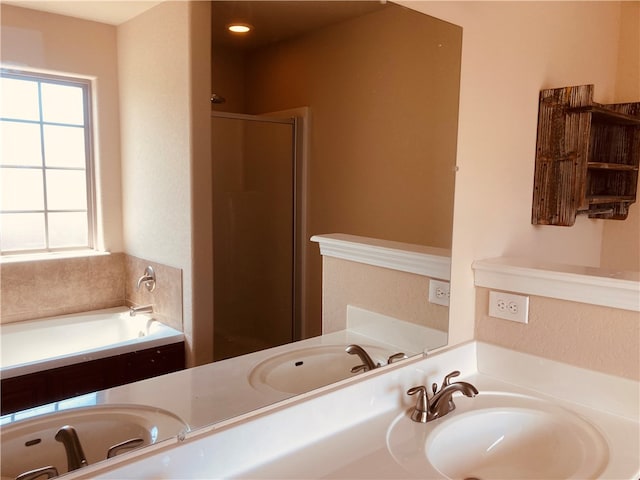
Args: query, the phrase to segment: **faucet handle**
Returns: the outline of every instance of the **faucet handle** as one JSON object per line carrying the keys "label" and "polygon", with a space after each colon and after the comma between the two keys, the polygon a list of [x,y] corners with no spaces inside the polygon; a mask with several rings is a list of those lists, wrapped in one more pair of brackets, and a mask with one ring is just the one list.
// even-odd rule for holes
{"label": "faucet handle", "polygon": [[353,373],[365,372],[369,370],[368,369],[367,365],[361,364],[362,365],[358,365],[351,368],[350,372]]}
{"label": "faucet handle", "polygon": [[145,268],[144,274],[138,279],[137,284],[137,291],[144,284],[147,290],[151,292],[155,289],[156,285],[156,277],[154,269],[150,265]]}
{"label": "faucet handle", "polygon": [[407,358],[406,354],[402,352],[398,352],[400,353],[396,353],[388,357],[387,362],[387,364],[390,364],[394,362],[395,361]]}
{"label": "faucet handle", "polygon": [[35,480],[43,476],[43,475],[47,475],[46,479],[50,479],[59,476],[58,470],[52,466],[47,466],[28,471],[21,474],[17,476],[15,480]]}
{"label": "faucet handle", "polygon": [[114,445],[109,448],[107,454],[107,460],[117,455],[126,450],[135,448],[143,444],[144,440],[141,438],[136,437],[124,441]]}
{"label": "faucet handle", "polygon": [[457,371],[457,370],[452,372],[445,376],[442,385],[441,390],[450,385],[451,383],[450,379],[460,375],[460,371]]}
{"label": "faucet handle", "polygon": [[421,423],[426,423],[429,418],[429,400],[427,392],[427,388],[424,386],[417,386],[410,388],[407,392],[408,395],[418,395],[416,405],[413,409],[411,413],[411,420]]}

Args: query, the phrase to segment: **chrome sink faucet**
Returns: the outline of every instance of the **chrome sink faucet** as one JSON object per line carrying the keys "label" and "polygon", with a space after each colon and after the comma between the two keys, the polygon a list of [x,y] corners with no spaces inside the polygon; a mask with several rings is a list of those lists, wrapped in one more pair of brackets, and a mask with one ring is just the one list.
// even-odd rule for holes
{"label": "chrome sink faucet", "polygon": [[351,369],[351,373],[356,373],[360,371],[367,371],[372,370],[379,367],[381,364],[376,364],[365,350],[361,346],[354,344],[350,344],[352,345],[347,346],[345,350],[348,354],[352,355],[356,355],[360,358],[363,363],[362,365],[356,366]]}
{"label": "chrome sink faucet", "polygon": [[[381,362],[376,364],[366,351],[365,349],[360,346],[355,344],[352,344],[346,347],[345,351],[349,354],[353,355],[354,354],[359,356],[363,364],[355,366],[351,369],[351,373],[365,372],[382,366]],[[399,360],[407,358],[404,352],[400,352],[390,356],[387,361],[387,365]]]}
{"label": "chrome sink faucet", "polygon": [[76,470],[80,468],[88,466],[88,464],[76,431],[71,425],[65,425],[59,429],[54,437],[56,441],[61,442],[64,446],[67,458],[68,467],[68,471]]}
{"label": "chrome sink faucet", "polygon": [[437,392],[437,384],[433,382],[432,387],[433,396],[429,398],[426,386],[417,386],[408,390],[406,394],[413,395],[418,395],[416,406],[412,410],[411,415],[411,419],[416,422],[425,423],[435,420],[444,416],[455,409],[455,405],[452,398],[454,393],[459,392],[468,397],[473,397],[479,393],[476,387],[469,383],[465,382],[450,382],[451,378],[461,375],[459,371],[455,371],[445,376],[441,389]]}

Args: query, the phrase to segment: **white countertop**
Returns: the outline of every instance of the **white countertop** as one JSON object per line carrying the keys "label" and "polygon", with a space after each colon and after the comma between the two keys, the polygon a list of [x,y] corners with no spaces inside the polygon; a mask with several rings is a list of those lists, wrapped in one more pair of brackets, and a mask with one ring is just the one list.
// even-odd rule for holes
{"label": "white countertop", "polygon": [[[132,383],[21,412],[14,420],[19,420],[33,415],[83,406],[97,405],[130,404],[151,406],[169,411],[180,417],[193,430],[242,415],[294,396],[290,394],[267,389],[258,390],[249,383],[249,376],[252,370],[263,361],[276,355],[303,348],[330,345],[346,346],[353,343],[365,346],[369,345],[379,347],[390,355],[399,351],[397,345],[380,341],[353,331],[341,331],[253,353]],[[2,417],[2,425],[13,422],[10,414]],[[403,349],[410,356],[421,352]]]}
{"label": "white countertop", "polygon": [[640,472],[640,392],[638,382],[602,374],[481,343],[472,342],[420,359],[413,359],[362,375],[348,385],[329,386],[253,414],[188,434],[185,438],[117,457],[108,462],[71,473],[68,478],[394,478],[417,478],[415,474],[399,465],[387,449],[387,432],[392,421],[414,402],[404,393],[411,386],[441,381],[443,376],[453,370],[462,371],[460,379],[474,383],[480,392],[496,391],[518,393],[549,400],[572,411],[589,422],[603,435],[609,447],[609,462],[599,478],[622,479],[637,479]]}

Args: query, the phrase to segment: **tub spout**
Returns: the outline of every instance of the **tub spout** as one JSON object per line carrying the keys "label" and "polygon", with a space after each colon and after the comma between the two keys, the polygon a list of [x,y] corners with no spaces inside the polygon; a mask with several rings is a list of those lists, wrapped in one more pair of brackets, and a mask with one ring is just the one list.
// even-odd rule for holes
{"label": "tub spout", "polygon": [[139,313],[153,313],[153,305],[143,305],[145,306],[131,307],[130,306],[129,314],[130,312],[130,316],[134,316]]}
{"label": "tub spout", "polygon": [[66,452],[68,467],[68,471],[76,470],[83,467],[88,466],[88,464],[76,431],[71,425],[65,425],[59,429],[55,436],[55,440],[63,444]]}

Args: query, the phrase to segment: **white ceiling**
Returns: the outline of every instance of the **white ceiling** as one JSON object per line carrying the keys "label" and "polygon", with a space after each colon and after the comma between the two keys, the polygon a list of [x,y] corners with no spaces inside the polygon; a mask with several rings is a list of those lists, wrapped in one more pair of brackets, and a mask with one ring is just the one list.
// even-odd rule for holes
{"label": "white ceiling", "polygon": [[153,7],[165,0],[134,0],[130,1],[124,0],[70,0],[66,1],[38,0],[1,0],[4,3],[26,8],[44,11],[113,25],[119,25]]}

